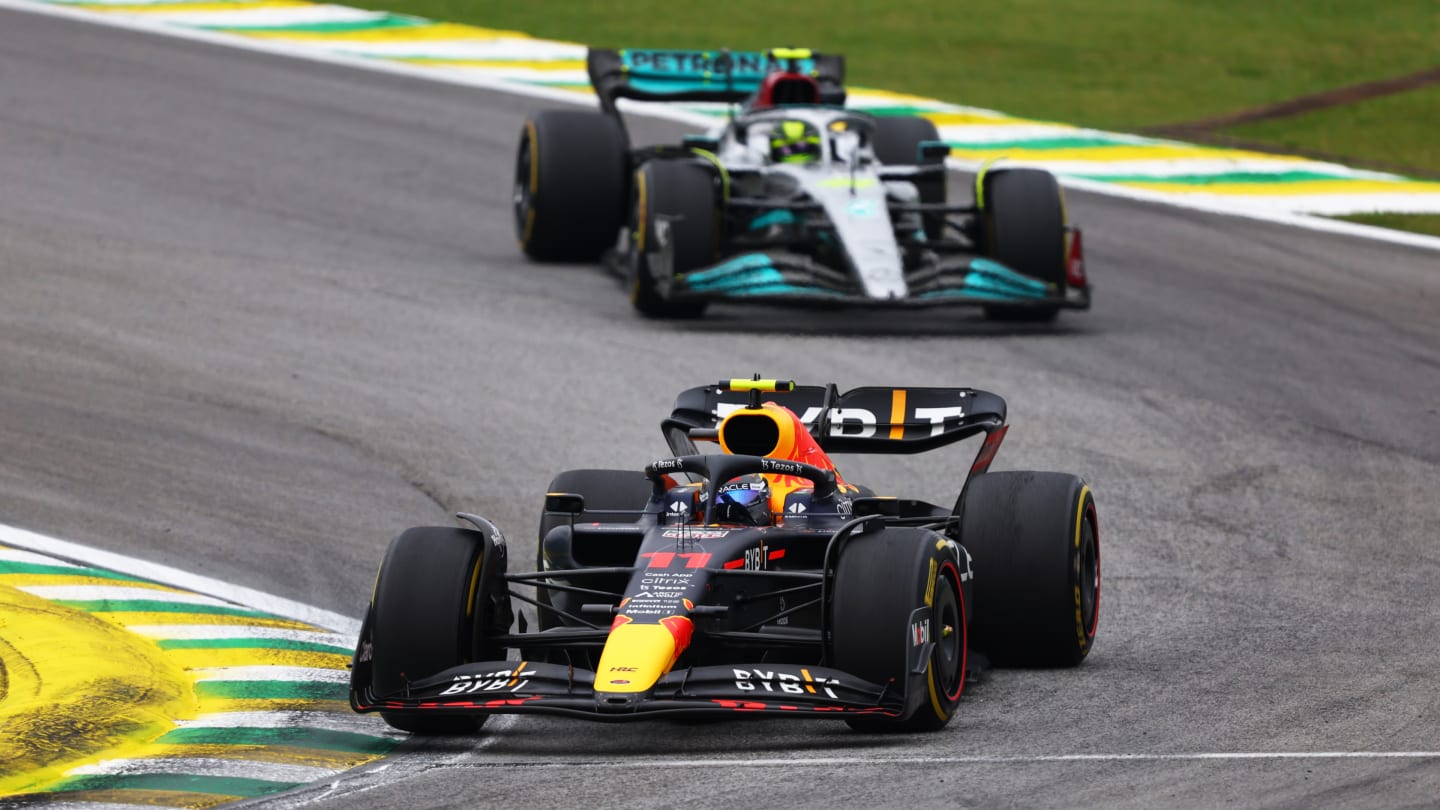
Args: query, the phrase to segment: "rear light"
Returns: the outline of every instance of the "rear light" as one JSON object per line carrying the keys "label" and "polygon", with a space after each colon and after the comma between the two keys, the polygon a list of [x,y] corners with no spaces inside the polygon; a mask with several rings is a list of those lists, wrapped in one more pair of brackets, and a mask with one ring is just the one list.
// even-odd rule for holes
{"label": "rear light", "polygon": [[1066,274],[1068,286],[1082,288],[1088,286],[1083,247],[1082,234],[1080,228],[1072,228],[1069,232],[1070,239],[1068,255],[1066,262]]}

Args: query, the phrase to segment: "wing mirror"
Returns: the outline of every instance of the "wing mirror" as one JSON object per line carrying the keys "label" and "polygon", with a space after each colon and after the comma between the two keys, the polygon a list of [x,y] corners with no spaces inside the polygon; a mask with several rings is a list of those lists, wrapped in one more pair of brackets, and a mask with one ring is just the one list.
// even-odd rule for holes
{"label": "wing mirror", "polygon": [[857,517],[864,517],[874,515],[878,515],[886,517],[898,517],[900,510],[898,498],[893,497],[863,497],[852,500],[852,516]]}
{"label": "wing mirror", "polygon": [[577,515],[584,511],[584,498],[581,494],[567,493],[547,493],[544,506],[546,512]]}
{"label": "wing mirror", "polygon": [[918,147],[918,162],[922,164],[942,161],[951,153],[951,147],[948,142],[938,141],[922,141]]}
{"label": "wing mirror", "polygon": [[686,135],[682,137],[682,142],[685,147],[694,150],[700,150],[714,153],[718,151],[720,146],[720,140],[702,135]]}

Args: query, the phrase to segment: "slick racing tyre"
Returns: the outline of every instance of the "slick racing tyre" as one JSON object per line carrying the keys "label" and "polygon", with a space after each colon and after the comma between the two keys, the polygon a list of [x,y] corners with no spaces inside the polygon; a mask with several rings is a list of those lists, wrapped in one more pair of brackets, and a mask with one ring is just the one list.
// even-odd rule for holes
{"label": "slick racing tyre", "polygon": [[[439,527],[410,528],[392,542],[381,565],[366,625],[371,647],[370,675],[374,694],[380,698],[402,692],[408,682],[423,679],[465,662],[505,659],[507,651],[488,642],[487,638],[507,632],[511,622],[511,609],[503,575],[507,566],[504,544],[475,530]],[[390,726],[419,734],[454,734],[475,731],[486,717],[430,716],[417,712],[380,712]]]}
{"label": "slick racing tyre", "polygon": [[[658,279],[660,274],[675,276],[713,264],[717,259],[719,227],[714,170],[694,162],[671,160],[650,160],[636,172],[632,194],[632,217],[629,280],[632,305],[642,314],[655,318],[692,318],[700,316],[705,310],[705,302],[677,303],[664,299]],[[663,258],[668,253],[672,260],[669,268],[665,268]]]}
{"label": "slick racing tyre", "polygon": [[[1055,295],[1063,295],[1066,289],[1065,225],[1064,205],[1059,185],[1053,175],[1043,169],[993,169],[981,174],[978,200],[983,218],[983,240],[986,254],[1007,267],[1052,286]],[[986,317],[997,320],[1020,321],[1051,321],[1058,315],[1059,306],[1012,306],[997,305],[984,308]]]}
{"label": "slick racing tyre", "polygon": [[[941,140],[934,121],[918,116],[888,116],[876,118],[876,126],[872,136],[872,147],[881,164],[910,166],[943,164],[944,158],[936,156],[923,157],[918,153],[921,142]],[[947,200],[947,178],[943,175],[935,178],[919,178],[915,182],[922,204],[944,204]],[[926,236],[932,240],[942,237],[945,219],[944,214],[928,214],[924,216]]]}
{"label": "slick racing tyre", "polygon": [[[576,522],[610,523],[615,522],[631,523],[637,518],[637,514],[606,514],[618,510],[640,512],[651,498],[652,484],[643,472],[633,470],[580,469],[561,472],[549,484],[547,493],[568,493],[582,495],[586,509],[573,517]],[[537,554],[537,570],[544,569],[543,546],[544,538],[554,527],[571,522],[571,515],[545,512],[540,520]]]}
{"label": "slick racing tyre", "polygon": [[[584,498],[585,510],[572,517],[576,523],[631,523],[636,519],[638,511],[643,510],[651,495],[652,485],[643,472],[631,470],[582,469],[562,472],[551,481],[546,492],[579,494]],[[537,548],[536,571],[546,571],[544,541],[554,527],[570,524],[572,515],[542,511]],[[563,624],[549,607],[552,603],[549,588],[536,587],[536,600],[542,604],[536,610],[538,627],[543,630]],[[606,513],[611,510],[627,510],[629,514]]]}
{"label": "slick racing tyre", "polygon": [[877,118],[872,137],[872,147],[881,164],[907,166],[942,162],[938,157],[923,161],[918,151],[922,142],[940,140],[938,129],[932,121],[918,116],[888,116]]}
{"label": "slick racing tyre", "polygon": [[520,137],[516,163],[513,202],[517,237],[524,254],[538,261],[594,261],[615,244],[623,222],[628,191],[627,138],[618,121],[597,111],[551,110],[538,113],[526,122]]}
{"label": "slick racing tyre", "polygon": [[1098,627],[1100,586],[1099,538],[1094,500],[1086,483],[1071,474],[1009,471],[979,474],[970,480],[959,506],[961,541],[973,559],[975,572],[970,639],[973,649],[987,654],[996,666],[1069,667],[1078,665],[1091,651]]}
{"label": "slick racing tyre", "polygon": [[853,729],[869,732],[918,732],[938,730],[947,724],[955,712],[964,685],[967,649],[966,593],[970,568],[956,543],[928,530],[892,527],[851,538],[842,549],[836,569],[832,605],[832,664],[838,669],[875,684],[903,685],[906,701],[904,712],[898,717],[861,716],[846,719]]}

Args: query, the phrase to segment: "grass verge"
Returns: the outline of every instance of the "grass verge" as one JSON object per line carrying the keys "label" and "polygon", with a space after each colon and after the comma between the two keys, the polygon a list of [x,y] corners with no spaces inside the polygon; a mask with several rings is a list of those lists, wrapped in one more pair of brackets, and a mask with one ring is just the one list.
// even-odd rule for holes
{"label": "grass verge", "polygon": [[[1342,86],[1412,73],[1435,65],[1434,31],[1440,30],[1440,5],[1433,0],[1270,0],[969,0],[964,4],[914,0],[842,0],[822,5],[736,0],[723,4],[678,4],[672,0],[630,0],[623,4],[591,0],[483,4],[468,0],[344,0],[347,4],[523,32],[539,37],[619,47],[647,47],[760,49],[794,44],[847,55],[850,83],[908,92],[1027,117],[1125,131],[1195,120]],[[1427,89],[1337,109],[1235,129],[1230,133],[1282,149],[1298,148],[1390,167],[1440,168],[1440,149],[1433,137],[1434,122],[1440,119],[1440,90]],[[1440,228],[1440,216],[1421,221],[1421,226]]]}
{"label": "grass verge", "polygon": [[952,102],[999,109],[1012,114],[1122,130],[1195,119],[1358,82],[1417,71],[1435,64],[1434,32],[1440,29],[1440,6],[1432,0],[1390,0],[1382,5],[1362,0],[1207,0],[974,0],[961,4],[916,0],[843,0],[823,5],[734,0],[719,6],[695,4],[689,13],[673,0],[632,0],[623,4],[586,0],[553,0],[532,4],[481,4],[468,0],[353,0],[350,4],[531,33],[540,37],[620,47],[768,48],[778,45],[800,45],[847,54],[852,83],[918,93]]}
{"label": "grass verge", "polygon": [[1440,86],[1432,86],[1380,98],[1287,118],[1231,128],[1226,134],[1274,144],[1281,148],[1333,155],[1353,156],[1374,161],[1378,164],[1402,164],[1424,174],[1440,178],[1440,141],[1435,138],[1434,127],[1440,123]]}
{"label": "grass verge", "polygon": [[1437,236],[1440,236],[1440,215],[1408,214],[1363,214],[1340,217],[1340,219],[1356,223]]}

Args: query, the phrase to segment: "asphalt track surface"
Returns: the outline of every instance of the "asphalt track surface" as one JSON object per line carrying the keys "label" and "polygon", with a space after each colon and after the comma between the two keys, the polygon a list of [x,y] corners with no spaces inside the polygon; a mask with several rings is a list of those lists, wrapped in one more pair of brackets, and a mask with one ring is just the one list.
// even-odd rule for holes
{"label": "asphalt track surface", "polygon": [[[1104,578],[1100,640],[1078,671],[1001,671],[968,691],[955,721],[940,735],[877,738],[822,721],[601,725],[533,718],[493,720],[482,737],[421,742],[377,767],[263,803],[275,806],[831,806],[1077,805],[1433,806],[1439,783],[1440,713],[1440,267],[1439,253],[1072,192],[1071,219],[1084,225],[1097,306],[1044,329],[1002,329],[962,312],[805,314],[720,307],[702,323],[653,323],[635,317],[616,281],[589,267],[529,265],[515,249],[508,202],[516,131],[535,101],[0,10],[0,517],[6,522],[358,616],[387,540],[407,525],[445,524],[456,509],[485,513],[507,529],[518,559],[529,559],[542,487],[563,467],[638,466],[665,453],[657,425],[678,389],[752,371],[817,383],[980,386],[1010,399],[1012,429],[995,467],[1073,470],[1092,483],[1100,510]],[[884,490],[942,500],[956,491],[969,454],[852,460],[846,474]],[[673,137],[674,124],[635,122],[640,139]]]}

